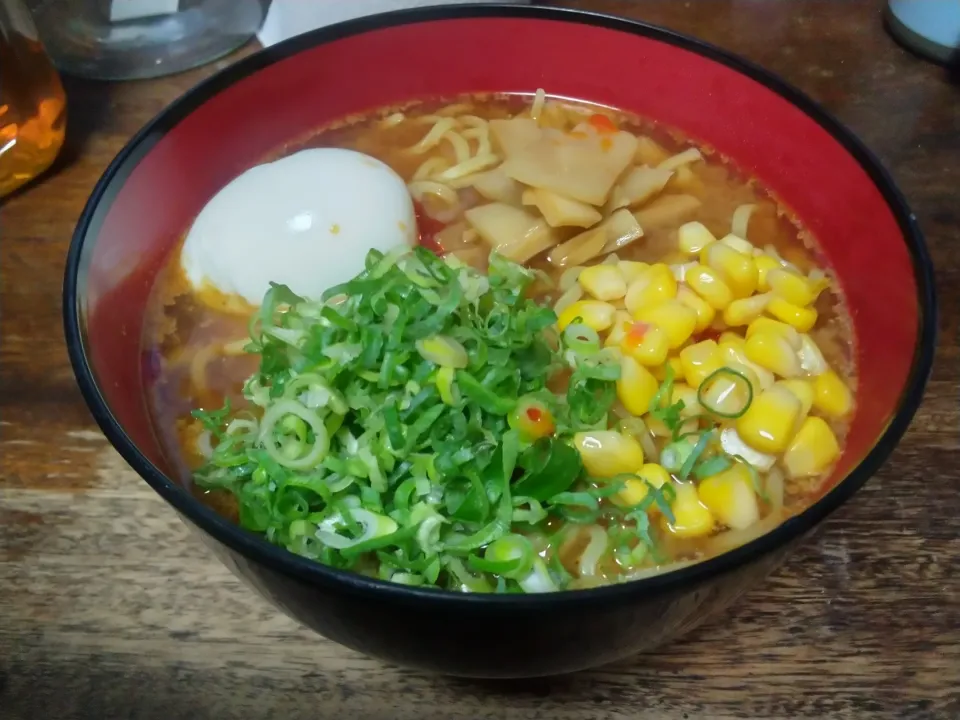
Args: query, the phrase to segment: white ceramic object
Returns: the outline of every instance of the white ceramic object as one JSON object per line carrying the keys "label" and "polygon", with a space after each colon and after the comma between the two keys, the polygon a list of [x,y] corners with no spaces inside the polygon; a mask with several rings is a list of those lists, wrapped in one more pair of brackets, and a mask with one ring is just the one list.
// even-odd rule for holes
{"label": "white ceramic object", "polygon": [[[476,3],[481,0],[273,0],[258,36],[261,43],[266,47],[293,36],[328,25],[368,15],[410,8],[447,4],[465,4]],[[498,0],[502,3],[526,4],[530,0]]]}

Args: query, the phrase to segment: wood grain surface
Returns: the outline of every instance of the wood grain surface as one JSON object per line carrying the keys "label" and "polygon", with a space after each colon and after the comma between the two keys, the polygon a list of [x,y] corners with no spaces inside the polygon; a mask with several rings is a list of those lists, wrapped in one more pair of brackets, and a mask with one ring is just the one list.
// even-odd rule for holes
{"label": "wood grain surface", "polygon": [[161,80],[121,84],[68,81],[70,112],[68,146],[52,174],[6,201],[2,211],[0,406],[0,719],[11,720],[58,718],[212,718],[544,719],[680,718],[905,718],[960,718],[960,349],[960,90],[942,70],[900,49],[882,30],[879,0],[594,1],[564,4],[638,17],[696,35],[769,67],[817,99],[855,130],[891,169],[914,208],[930,242],[942,300],[941,345],[927,396],[908,435],[880,474],[762,587],[682,641],[645,657],[575,676],[528,682],[469,682],[426,676],[381,664],[319,638],[280,615],[239,584],[199,543],[104,441],[84,407],[68,365],[60,322],[62,269],[71,233],[89,191],[113,155],[142,124],[186,89],[224,64]]}

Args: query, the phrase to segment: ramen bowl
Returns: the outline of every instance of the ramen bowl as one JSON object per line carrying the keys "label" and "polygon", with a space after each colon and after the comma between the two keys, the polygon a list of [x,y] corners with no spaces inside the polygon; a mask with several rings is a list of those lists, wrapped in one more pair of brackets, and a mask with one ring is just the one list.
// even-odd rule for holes
{"label": "ramen bowl", "polygon": [[[373,16],[304,34],[240,61],[187,93],[139,132],[117,156],[95,188],[76,229],[66,267],[64,307],[67,344],[78,383],[97,422],[119,453],[231,570],[283,612],[333,641],[392,663],[437,673],[476,677],[529,677],[574,672],[647,651],[684,633],[761,581],[803,537],[848,499],[875,473],[904,433],[917,408],[931,367],[937,314],[930,261],[914,217],[884,168],[850,132],[801,93],[767,72],[729,53],[661,28],[607,16],[555,9],[511,6],[457,6]],[[424,98],[449,98],[468,93],[532,93],[541,86],[557,97],[574,98],[631,112],[680,130],[729,158],[782,199],[815,237],[841,285],[850,310],[858,375],[856,408],[841,456],[811,505],[762,536],[732,550],[667,573],[603,587],[531,595],[463,593],[405,586],[335,569],[278,548],[217,514],[185,489],[159,442],[144,400],[152,370],[141,349],[146,302],[160,270],[206,202],[230,180],[294,140],[331,121]],[[496,53],[477,53],[494,40],[501,45]]]}

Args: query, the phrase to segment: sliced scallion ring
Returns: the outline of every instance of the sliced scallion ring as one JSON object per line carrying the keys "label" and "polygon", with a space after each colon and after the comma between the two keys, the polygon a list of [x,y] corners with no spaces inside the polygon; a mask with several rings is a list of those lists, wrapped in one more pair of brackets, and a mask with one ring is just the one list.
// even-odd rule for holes
{"label": "sliced scallion ring", "polygon": [[600,348],[600,341],[598,333],[586,325],[580,322],[573,322],[564,330],[563,337],[564,342],[568,348],[581,355],[588,355],[598,352]]}
{"label": "sliced scallion ring", "polygon": [[[741,417],[751,405],[753,400],[753,388],[749,379],[742,373],[728,366],[723,366],[708,375],[699,386],[697,392],[698,403],[712,415],[726,419],[735,419]],[[736,389],[741,384],[745,389],[745,400],[732,410],[720,409],[720,405],[727,400]],[[710,392],[716,382],[721,379],[725,379],[731,382],[730,387],[721,392],[720,396],[710,397]]]}

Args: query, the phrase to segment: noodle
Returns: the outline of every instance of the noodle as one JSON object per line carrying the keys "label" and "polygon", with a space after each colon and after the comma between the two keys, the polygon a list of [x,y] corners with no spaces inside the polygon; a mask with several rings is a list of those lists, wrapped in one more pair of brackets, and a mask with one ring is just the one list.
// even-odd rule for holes
{"label": "noodle", "polygon": [[444,135],[455,126],[455,121],[451,118],[440,118],[420,141],[410,148],[410,152],[417,154],[421,154],[437,146],[442,140]]}
{"label": "noodle", "polygon": [[530,115],[533,120],[539,120],[541,114],[544,108],[546,96],[543,88],[538,88],[534,97],[530,112]]}

